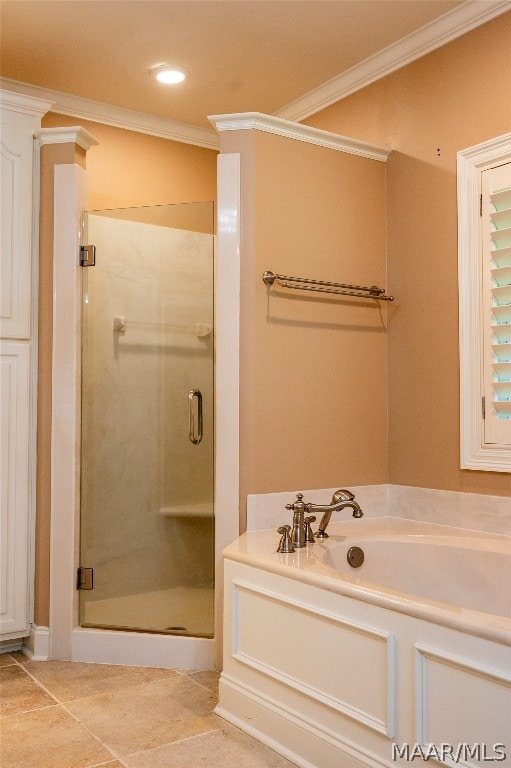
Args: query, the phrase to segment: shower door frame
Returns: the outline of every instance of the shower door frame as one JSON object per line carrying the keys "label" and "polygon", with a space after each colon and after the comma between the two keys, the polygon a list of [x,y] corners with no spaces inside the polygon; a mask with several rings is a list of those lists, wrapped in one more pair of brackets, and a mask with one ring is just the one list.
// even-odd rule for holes
{"label": "shower door frame", "polygon": [[57,166],[55,170],[54,229],[54,284],[52,414],[52,458],[49,658],[100,663],[122,663],[135,665],[203,669],[220,668],[222,643],[223,563],[221,554],[226,545],[239,535],[239,335],[240,300],[239,289],[240,261],[240,157],[238,153],[218,156],[217,237],[214,257],[215,287],[215,496],[215,639],[83,628],[79,626],[76,575],[79,562],[80,498],[80,421],[81,295],[82,269],[78,262],[80,223],[83,212],[88,208],[88,181],[86,171],[76,165]]}

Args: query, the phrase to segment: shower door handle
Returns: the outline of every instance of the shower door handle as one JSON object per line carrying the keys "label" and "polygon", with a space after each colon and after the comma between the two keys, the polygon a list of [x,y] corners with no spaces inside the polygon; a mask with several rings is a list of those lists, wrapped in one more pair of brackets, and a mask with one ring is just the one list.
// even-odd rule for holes
{"label": "shower door handle", "polygon": [[[203,437],[203,422],[202,395],[200,389],[191,389],[188,395],[189,407],[189,439],[194,445],[198,445],[201,441]],[[196,397],[197,401],[197,435],[195,432],[195,422],[193,402]]]}

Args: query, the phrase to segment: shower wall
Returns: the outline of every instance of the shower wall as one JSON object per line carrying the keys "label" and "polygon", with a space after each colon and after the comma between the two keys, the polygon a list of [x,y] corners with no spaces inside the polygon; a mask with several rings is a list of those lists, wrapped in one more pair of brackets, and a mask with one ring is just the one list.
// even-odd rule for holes
{"label": "shower wall", "polygon": [[[101,564],[101,578],[95,579],[94,600],[178,586],[203,586],[211,582],[213,567],[213,461],[213,376],[212,235],[89,214],[88,240],[97,246],[97,266],[85,270],[82,419],[82,566]],[[196,447],[188,440],[188,391],[199,386],[204,400],[204,440]]]}

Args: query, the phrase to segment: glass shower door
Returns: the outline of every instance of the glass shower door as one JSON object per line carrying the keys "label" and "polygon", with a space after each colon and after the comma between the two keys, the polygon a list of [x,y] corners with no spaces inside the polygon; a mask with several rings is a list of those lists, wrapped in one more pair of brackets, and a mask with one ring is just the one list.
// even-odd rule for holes
{"label": "glass shower door", "polygon": [[189,204],[90,212],[84,217],[86,243],[96,245],[96,266],[83,268],[81,520],[80,566],[80,620],[81,626],[211,637],[213,633],[214,531],[213,500],[213,203]]}

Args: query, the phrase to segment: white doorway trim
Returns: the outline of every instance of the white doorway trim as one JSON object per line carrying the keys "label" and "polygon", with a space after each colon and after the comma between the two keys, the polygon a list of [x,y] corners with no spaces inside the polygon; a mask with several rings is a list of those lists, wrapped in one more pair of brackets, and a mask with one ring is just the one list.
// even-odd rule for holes
{"label": "white doorway trim", "polygon": [[81,268],[79,264],[80,225],[82,212],[87,209],[87,173],[75,164],[55,167],[54,282],[52,416],[52,496],[50,590],[50,658],[101,663],[116,663],[197,669],[210,669],[221,664],[222,590],[222,551],[239,533],[239,431],[238,427],[239,415],[239,155],[226,155],[219,159],[218,243],[217,249],[215,319],[216,325],[216,367],[215,516],[216,607],[215,640],[129,632],[116,632],[81,628],[78,624],[78,593],[76,589],[76,573],[79,563],[80,391],[81,319]]}

